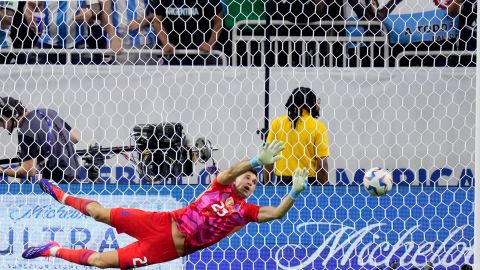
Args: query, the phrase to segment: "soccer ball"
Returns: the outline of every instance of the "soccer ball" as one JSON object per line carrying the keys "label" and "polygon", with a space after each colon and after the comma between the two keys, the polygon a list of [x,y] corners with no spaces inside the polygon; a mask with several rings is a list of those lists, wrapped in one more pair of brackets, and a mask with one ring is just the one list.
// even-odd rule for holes
{"label": "soccer ball", "polygon": [[373,196],[382,196],[386,194],[391,190],[393,183],[392,176],[390,172],[384,169],[379,168],[375,167],[365,172],[363,181],[365,189]]}

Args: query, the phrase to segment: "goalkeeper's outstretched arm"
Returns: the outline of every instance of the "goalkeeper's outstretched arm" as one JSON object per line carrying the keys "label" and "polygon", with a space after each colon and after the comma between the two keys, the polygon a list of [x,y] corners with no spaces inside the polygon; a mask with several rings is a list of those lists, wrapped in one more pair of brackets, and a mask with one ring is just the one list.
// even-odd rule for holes
{"label": "goalkeeper's outstretched arm", "polygon": [[258,222],[265,222],[277,219],[283,218],[291,208],[299,195],[303,191],[307,188],[308,170],[306,169],[298,169],[294,172],[292,189],[290,192],[281,202],[277,207],[267,206],[259,208],[258,218]]}
{"label": "goalkeeper's outstretched arm", "polygon": [[275,140],[270,143],[266,143],[263,147],[261,151],[258,156],[249,161],[242,161],[234,165],[228,169],[220,173],[217,178],[217,182],[224,185],[228,185],[234,182],[237,177],[251,170],[256,167],[265,165],[272,164],[280,158],[280,153],[284,148],[284,144],[281,142]]}

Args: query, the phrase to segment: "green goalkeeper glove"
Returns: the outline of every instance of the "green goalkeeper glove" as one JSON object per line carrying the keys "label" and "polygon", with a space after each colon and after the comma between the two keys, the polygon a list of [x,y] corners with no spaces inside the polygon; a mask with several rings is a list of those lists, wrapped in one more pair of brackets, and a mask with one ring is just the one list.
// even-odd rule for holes
{"label": "green goalkeeper glove", "polygon": [[307,181],[309,173],[307,169],[305,169],[297,168],[294,173],[292,179],[293,185],[292,189],[289,194],[290,197],[295,201],[300,194],[300,193],[306,189],[308,185],[308,181]]}
{"label": "green goalkeeper glove", "polygon": [[264,165],[272,164],[276,161],[281,158],[280,152],[285,149],[284,148],[284,143],[279,141],[274,140],[270,143],[266,143],[260,153],[257,157],[251,160],[251,164],[253,168]]}

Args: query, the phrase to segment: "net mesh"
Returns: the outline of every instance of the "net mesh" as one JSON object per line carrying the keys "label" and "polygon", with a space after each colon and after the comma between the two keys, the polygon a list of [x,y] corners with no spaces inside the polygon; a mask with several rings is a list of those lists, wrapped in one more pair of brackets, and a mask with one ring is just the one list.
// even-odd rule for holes
{"label": "net mesh", "polygon": [[[476,2],[472,0],[424,1],[411,0],[371,1],[362,0],[260,1],[251,0],[199,1],[93,0],[79,1],[0,2],[0,75],[1,95],[15,98],[0,106],[4,115],[24,107],[28,112],[10,136],[7,131],[1,132],[2,151],[2,167],[17,169],[33,159],[38,163],[20,177],[4,176],[0,185],[0,264],[2,269],[84,269],[64,261],[23,260],[20,255],[24,249],[54,239],[66,247],[77,248],[86,247],[100,252],[118,249],[136,240],[58,203],[42,192],[35,182],[41,178],[52,178],[70,193],[99,201],[106,207],[130,207],[153,211],[169,211],[186,206],[202,193],[219,172],[242,160],[254,157],[267,137],[280,139],[287,127],[274,123],[289,123],[287,103],[294,89],[304,87],[312,90],[315,96],[310,106],[320,108],[314,130],[291,131],[286,136],[295,151],[283,152],[283,161],[271,173],[271,182],[259,186],[248,202],[266,206],[277,206],[291,188],[287,185],[292,167],[310,166],[310,186],[284,218],[264,224],[252,224],[207,249],[165,264],[149,266],[145,269],[417,269],[450,269],[473,263],[473,209],[475,100]],[[384,167],[393,174],[394,187],[387,196],[373,197],[362,186],[364,171],[372,167]],[[260,168],[258,175],[261,183],[265,176]]]}

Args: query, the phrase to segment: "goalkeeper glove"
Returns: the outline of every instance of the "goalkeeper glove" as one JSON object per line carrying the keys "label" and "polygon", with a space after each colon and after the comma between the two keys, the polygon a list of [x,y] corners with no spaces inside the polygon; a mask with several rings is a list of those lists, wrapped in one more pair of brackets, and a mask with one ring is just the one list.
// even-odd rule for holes
{"label": "goalkeeper glove", "polygon": [[296,200],[300,193],[306,189],[308,185],[307,179],[309,174],[307,169],[305,169],[297,168],[294,173],[292,179],[293,184],[292,189],[288,195],[292,198],[290,199]]}
{"label": "goalkeeper glove", "polygon": [[284,149],[284,143],[279,141],[274,140],[270,143],[266,143],[260,153],[257,157],[251,160],[251,165],[253,168],[264,165],[272,164],[276,161],[281,158],[280,152]]}

